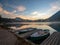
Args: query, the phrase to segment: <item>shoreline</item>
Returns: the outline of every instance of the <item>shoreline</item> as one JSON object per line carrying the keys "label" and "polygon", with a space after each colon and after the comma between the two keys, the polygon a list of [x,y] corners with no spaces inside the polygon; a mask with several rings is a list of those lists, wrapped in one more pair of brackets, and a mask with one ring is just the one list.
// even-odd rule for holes
{"label": "shoreline", "polygon": [[[1,27],[0,25],[0,45],[2,41],[2,45],[6,45],[4,44],[11,45],[22,45],[20,44],[25,45],[35,45],[35,44],[31,42],[26,39],[22,38],[15,34],[11,31],[9,30],[12,30],[6,27]],[[1,37],[2,37],[2,38],[1,39]],[[9,40],[8,41],[8,39],[9,39]],[[5,43],[5,41],[6,41],[6,42]]]}

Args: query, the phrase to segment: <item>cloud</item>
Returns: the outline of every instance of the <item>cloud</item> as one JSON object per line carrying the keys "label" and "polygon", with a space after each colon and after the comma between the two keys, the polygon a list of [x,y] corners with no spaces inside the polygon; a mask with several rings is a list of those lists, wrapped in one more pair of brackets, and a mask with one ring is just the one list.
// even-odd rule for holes
{"label": "cloud", "polygon": [[30,14],[33,16],[31,16],[33,20],[41,19],[45,19],[48,18],[48,14],[46,17],[46,13],[41,13],[37,11],[35,11]]}
{"label": "cloud", "polygon": [[3,9],[2,8],[2,4],[0,2],[0,11],[1,13]]}
{"label": "cloud", "polygon": [[30,19],[28,18],[26,17],[28,16],[26,16],[15,14],[16,10],[12,11],[14,12],[9,12],[9,11],[2,9],[4,8],[0,6],[0,13],[2,17],[7,18],[14,18],[19,17],[25,19],[27,19],[25,18]]}
{"label": "cloud", "polygon": [[0,15],[5,18],[13,18],[15,16],[13,15],[12,14],[12,13],[6,10],[5,11],[1,5],[0,8]]}
{"label": "cloud", "polygon": [[4,10],[1,6],[0,9],[0,14],[6,14],[6,15],[10,14],[10,12],[6,10]]}
{"label": "cloud", "polygon": [[17,10],[22,12],[26,10],[26,7],[24,6],[19,6],[16,8]]}
{"label": "cloud", "polygon": [[39,14],[37,11],[35,11],[31,13],[34,15]]}
{"label": "cloud", "polygon": [[57,2],[53,2],[50,4],[50,8],[46,11],[47,12],[41,13],[37,11],[35,11],[31,13],[32,17],[32,18],[41,19],[46,19],[50,17],[55,13],[60,10],[60,0],[55,1]]}
{"label": "cloud", "polygon": [[50,4],[50,8],[46,11],[47,12],[41,13],[37,11],[32,12],[31,14],[33,19],[35,18],[36,19],[46,19],[50,17],[55,13],[60,10],[60,3],[57,2],[59,1],[55,2],[54,2]]}
{"label": "cloud", "polygon": [[46,11],[47,15],[49,15],[49,17],[50,17],[58,11],[60,10],[60,5],[59,1],[57,1],[50,4],[50,9]]}
{"label": "cloud", "polygon": [[49,5],[50,7],[46,12],[42,13],[38,11],[36,11],[32,12],[30,16],[28,17],[30,18],[25,17],[25,19],[37,20],[38,19],[46,19],[50,17],[55,13],[60,10],[60,0],[55,1],[57,2],[53,2]]}
{"label": "cloud", "polygon": [[18,11],[15,10],[13,11],[12,12],[12,13],[16,13]]}
{"label": "cloud", "polygon": [[52,10],[60,10],[60,3],[56,2],[52,3],[51,2],[51,6]]}
{"label": "cloud", "polygon": [[0,7],[0,11],[1,13],[3,9]]}
{"label": "cloud", "polygon": [[11,13],[5,10],[2,12],[7,15],[10,14],[11,14]]}
{"label": "cloud", "polygon": [[1,13],[3,17],[5,17],[9,18],[7,17],[12,18],[19,17],[25,19],[37,20],[38,19],[45,19],[50,17],[56,12],[59,10],[60,10],[60,0],[56,0],[58,1],[51,3],[49,6],[51,7],[47,10],[45,11],[47,12],[42,13],[38,11],[35,11],[28,15],[31,15],[29,17],[25,15],[24,17],[24,15],[20,15],[16,14],[17,11],[20,12],[18,11],[23,12],[26,10],[26,7],[22,5],[20,6],[16,6],[18,7],[10,5],[5,5],[10,7],[16,10],[13,10],[15,11],[10,12],[6,10],[4,10],[2,4],[0,4],[0,15]]}

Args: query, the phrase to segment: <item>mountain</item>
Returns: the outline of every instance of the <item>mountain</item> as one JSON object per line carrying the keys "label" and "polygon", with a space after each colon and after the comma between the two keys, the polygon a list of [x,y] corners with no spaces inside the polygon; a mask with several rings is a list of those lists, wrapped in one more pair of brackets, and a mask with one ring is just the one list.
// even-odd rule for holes
{"label": "mountain", "polygon": [[23,19],[18,17],[16,17],[15,20],[18,21],[23,21]]}
{"label": "mountain", "polygon": [[60,11],[59,11],[56,13],[47,20],[49,21],[60,21]]}
{"label": "mountain", "polygon": [[[17,17],[14,19],[6,18],[2,18],[0,15],[0,22],[46,22],[49,21],[47,22],[56,21],[60,21],[60,11],[58,11],[58,12],[54,14],[54,15],[49,18],[44,20],[42,19],[35,20],[31,20],[23,19],[19,17]],[[4,20],[5,21],[3,21],[3,20]]]}
{"label": "mountain", "polygon": [[16,17],[15,20],[19,22],[32,22],[32,20],[25,19],[19,18],[21,17]]}

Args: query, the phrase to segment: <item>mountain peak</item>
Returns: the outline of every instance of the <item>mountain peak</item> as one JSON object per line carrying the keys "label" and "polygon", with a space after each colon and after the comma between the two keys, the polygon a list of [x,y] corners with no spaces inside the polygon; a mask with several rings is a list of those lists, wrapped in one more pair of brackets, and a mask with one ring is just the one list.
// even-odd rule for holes
{"label": "mountain peak", "polygon": [[59,13],[60,13],[60,9],[59,11],[56,12]]}
{"label": "mountain peak", "polygon": [[60,21],[60,10],[54,14],[54,15],[47,20],[51,21]]}

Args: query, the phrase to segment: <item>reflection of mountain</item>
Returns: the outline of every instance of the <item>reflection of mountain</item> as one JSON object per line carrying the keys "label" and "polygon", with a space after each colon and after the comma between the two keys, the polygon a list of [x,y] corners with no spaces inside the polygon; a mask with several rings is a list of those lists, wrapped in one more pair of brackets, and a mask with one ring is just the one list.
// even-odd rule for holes
{"label": "reflection of mountain", "polygon": [[60,24],[52,24],[54,25],[51,24],[50,26],[60,32]]}
{"label": "reflection of mountain", "polygon": [[48,21],[60,21],[60,11],[58,11],[58,12],[48,19]]}
{"label": "reflection of mountain", "polygon": [[56,31],[56,30],[47,25],[37,25],[33,24],[35,25],[27,24],[29,25],[23,25],[19,27],[15,26],[10,28],[17,30],[30,28],[33,28],[45,30],[45,29],[50,30],[50,34],[51,34]]}

